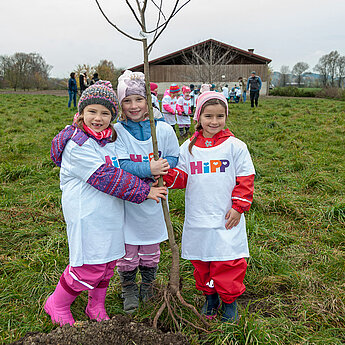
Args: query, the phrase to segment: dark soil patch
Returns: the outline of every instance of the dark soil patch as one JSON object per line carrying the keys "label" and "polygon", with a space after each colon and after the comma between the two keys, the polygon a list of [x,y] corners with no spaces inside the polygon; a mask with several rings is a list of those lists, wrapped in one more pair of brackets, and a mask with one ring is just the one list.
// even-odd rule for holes
{"label": "dark soil patch", "polygon": [[101,344],[112,345],[128,345],[126,344],[147,345],[185,345],[190,343],[184,335],[177,333],[164,333],[160,330],[156,330],[142,323],[133,322],[129,317],[122,315],[115,315],[111,320],[99,322],[93,321],[78,322],[72,327],[68,325],[61,328],[59,327],[47,334],[43,333],[29,333],[24,337],[11,344],[14,345],[39,345],[43,344],[60,345],[71,345],[80,344],[97,345]]}

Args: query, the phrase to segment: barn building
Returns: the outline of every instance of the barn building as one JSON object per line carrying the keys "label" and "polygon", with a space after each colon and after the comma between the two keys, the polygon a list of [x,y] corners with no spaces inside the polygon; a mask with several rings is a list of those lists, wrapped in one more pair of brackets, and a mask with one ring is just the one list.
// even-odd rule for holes
{"label": "barn building", "polygon": [[[253,69],[262,80],[262,84],[261,94],[265,95],[268,91],[269,81],[268,64],[272,61],[265,57],[255,54],[253,49],[243,50],[213,39],[210,39],[155,59],[150,61],[150,79],[159,85],[158,92],[161,94],[173,83],[189,85],[189,84],[200,85],[203,83],[214,83],[219,90],[225,83],[232,87],[237,83],[239,77],[248,78]],[[144,72],[144,64],[129,68],[130,70]]]}

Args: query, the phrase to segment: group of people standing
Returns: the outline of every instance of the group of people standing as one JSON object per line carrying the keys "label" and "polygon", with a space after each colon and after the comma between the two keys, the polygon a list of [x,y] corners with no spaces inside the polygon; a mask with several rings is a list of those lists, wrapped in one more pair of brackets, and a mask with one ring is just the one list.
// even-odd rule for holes
{"label": "group of people standing", "polygon": [[[72,303],[82,291],[88,291],[88,302],[85,311],[89,318],[100,321],[109,319],[105,307],[107,289],[116,267],[121,281],[124,312],[133,313],[138,309],[140,300],[144,303],[154,296],[153,284],[157,274],[160,257],[160,243],[168,239],[167,231],[159,201],[166,198],[167,188],[185,188],[185,218],[182,239],[182,258],[190,260],[193,266],[196,286],[205,296],[205,301],[201,309],[206,318],[213,319],[220,313],[222,322],[236,322],[238,318],[237,298],[245,291],[244,281],[247,265],[245,258],[249,256],[244,214],[250,208],[253,198],[255,170],[246,144],[237,138],[225,125],[229,114],[228,102],[222,93],[209,90],[209,85],[203,85],[197,95],[197,101],[193,104],[191,87],[182,86],[182,96],[177,84],[171,85],[164,95],[162,102],[162,114],[156,109],[155,121],[160,158],[154,161],[144,73],[127,71],[118,78],[117,95],[110,82],[99,80],[85,90],[79,100],[77,113],[72,124],[63,129],[52,141],[51,158],[60,169],[60,187],[62,191],[62,208],[67,227],[69,251],[69,263],[61,276],[54,292],[46,301],[44,308],[54,323],[73,325],[75,321],[70,309]],[[189,131],[191,114],[195,121],[195,133],[180,146],[173,127],[176,122],[182,135]],[[156,181],[161,175],[167,187],[158,187]],[[157,84],[151,83],[151,92],[156,96]],[[141,277],[140,287],[136,282],[138,271]],[[152,97],[153,102],[157,107],[156,99]]]}
{"label": "group of people standing", "polygon": [[[76,107],[78,91],[76,76],[75,72],[72,72],[68,81],[68,91],[69,97],[68,104],[68,108],[70,108],[73,100],[73,106]],[[79,82],[80,96],[86,88],[89,86],[94,84],[95,83],[99,80],[98,73],[94,73],[91,82],[87,77],[86,71],[79,74]]]}
{"label": "group of people standing", "polygon": [[222,89],[223,94],[229,102],[239,103],[241,100],[244,104],[246,101],[247,91],[250,90],[250,95],[251,107],[258,106],[259,94],[262,86],[262,82],[260,77],[256,75],[256,71],[252,71],[247,83],[245,78],[241,77],[238,80],[238,85],[236,84],[230,91],[227,83]]}

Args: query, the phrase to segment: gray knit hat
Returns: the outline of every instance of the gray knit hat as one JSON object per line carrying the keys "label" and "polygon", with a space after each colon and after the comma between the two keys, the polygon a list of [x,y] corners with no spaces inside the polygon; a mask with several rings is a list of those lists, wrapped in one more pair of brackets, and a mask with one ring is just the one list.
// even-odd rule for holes
{"label": "gray knit hat", "polygon": [[111,121],[115,119],[118,112],[118,100],[115,92],[112,87],[112,85],[109,81],[99,80],[94,84],[90,86],[85,90],[83,92],[80,98],[78,105],[78,111],[80,115],[85,107],[92,104],[99,104],[104,106],[110,111],[112,116]]}

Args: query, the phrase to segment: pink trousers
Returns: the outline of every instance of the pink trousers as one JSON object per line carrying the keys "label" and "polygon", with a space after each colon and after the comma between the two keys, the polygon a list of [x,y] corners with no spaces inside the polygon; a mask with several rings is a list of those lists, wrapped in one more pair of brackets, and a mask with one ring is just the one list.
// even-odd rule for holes
{"label": "pink trousers", "polygon": [[120,272],[126,271],[130,271],[134,270],[137,266],[155,267],[158,265],[160,257],[160,243],[149,245],[135,245],[125,244],[126,253],[124,257],[120,259],[118,259],[116,264]]}
{"label": "pink trousers", "polygon": [[114,269],[116,265],[116,260],[103,264],[89,265],[85,264],[79,267],[72,267],[68,265],[62,275],[60,281],[65,290],[72,294],[80,293],[82,291],[87,290],[91,290],[95,288],[104,288],[108,286],[110,280],[114,273]]}

